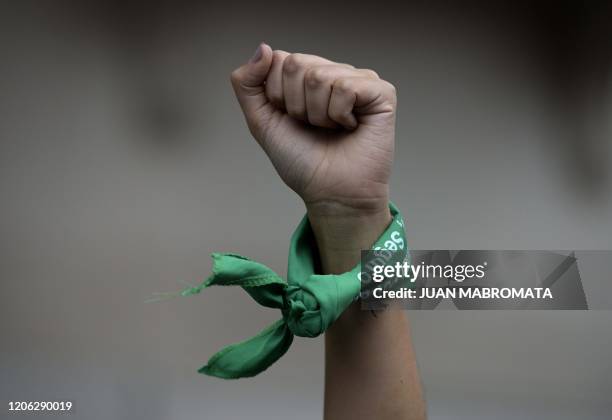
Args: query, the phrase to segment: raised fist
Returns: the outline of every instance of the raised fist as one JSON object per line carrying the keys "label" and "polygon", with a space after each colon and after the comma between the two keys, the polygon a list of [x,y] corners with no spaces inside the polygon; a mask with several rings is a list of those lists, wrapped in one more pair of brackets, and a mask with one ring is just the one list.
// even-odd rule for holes
{"label": "raised fist", "polygon": [[231,73],[231,80],[251,133],[267,154],[283,181],[301,197],[309,208],[330,208],[352,211],[378,211],[388,204],[388,182],[393,158],[396,105],[395,88],[372,70],[356,68],[347,64],[337,63],[318,56],[274,50],[262,43],[248,62]]}
{"label": "raised fist", "polygon": [[[362,249],[369,249],[393,221],[388,207],[389,191],[388,183],[393,159],[396,106],[396,89],[372,70],[360,69],[312,55],[273,51],[267,44],[261,44],[251,59],[232,73],[231,80],[251,133],[267,154],[283,181],[304,199],[310,224],[315,238],[320,264],[317,272],[336,274],[348,272],[359,263]],[[356,301],[325,333],[325,394],[324,419],[426,419],[425,407],[406,318],[401,311],[379,311],[375,318],[367,311],[361,311],[360,304]],[[365,389],[371,399],[359,399]]]}

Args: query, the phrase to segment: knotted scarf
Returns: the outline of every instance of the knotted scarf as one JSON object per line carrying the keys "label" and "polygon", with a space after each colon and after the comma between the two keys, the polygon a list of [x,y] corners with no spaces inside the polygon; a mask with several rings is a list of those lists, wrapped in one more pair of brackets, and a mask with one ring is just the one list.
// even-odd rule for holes
{"label": "knotted scarf", "polygon": [[[212,275],[199,286],[186,289],[180,293],[184,296],[197,294],[209,286],[240,286],[257,302],[266,307],[280,309],[283,317],[250,339],[225,347],[211,357],[206,365],[199,369],[200,373],[227,379],[255,376],[270,366],[286,352],[292,343],[294,335],[305,337],[315,337],[324,332],[360,294],[360,263],[350,271],[342,274],[317,274],[318,259],[316,242],[307,217],[305,216],[292,236],[288,260],[288,270],[286,282],[269,267],[239,255],[226,253],[212,253],[213,264]],[[386,249],[406,253],[404,224],[399,210],[390,202],[390,211],[394,219],[373,246],[375,250]]]}

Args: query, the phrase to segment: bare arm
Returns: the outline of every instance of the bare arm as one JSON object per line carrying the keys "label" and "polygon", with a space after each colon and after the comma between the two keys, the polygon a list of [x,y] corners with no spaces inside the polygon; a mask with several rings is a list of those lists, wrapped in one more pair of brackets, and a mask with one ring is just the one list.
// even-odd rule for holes
{"label": "bare arm", "polygon": [[[375,316],[369,311],[361,310],[357,301],[327,331],[325,338],[325,396],[324,419],[329,420],[380,419],[407,420],[425,419],[425,405],[411,340],[409,322],[402,310],[377,311]],[[358,261],[361,249],[368,249],[389,224],[391,217],[386,207],[380,212],[349,216],[317,216],[313,209],[309,214],[318,242],[324,270],[328,273],[341,273],[350,270]]]}
{"label": "bare arm", "polygon": [[[232,83],[251,132],[268,156],[283,181],[304,200],[316,238],[323,268],[327,273],[342,273],[354,267],[360,258],[360,250],[369,248],[392,221],[388,207],[389,189],[388,184],[394,150],[396,99],[395,88],[373,71],[335,62],[310,54],[292,54],[261,44],[251,59],[232,73]],[[353,304],[326,333],[325,420],[359,419],[396,420],[425,418],[425,410],[407,320],[403,312],[385,311],[374,317]]]}

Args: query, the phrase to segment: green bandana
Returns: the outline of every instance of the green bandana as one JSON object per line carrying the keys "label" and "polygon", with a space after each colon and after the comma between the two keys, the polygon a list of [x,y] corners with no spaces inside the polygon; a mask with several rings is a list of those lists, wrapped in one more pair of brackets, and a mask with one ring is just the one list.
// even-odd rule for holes
{"label": "green bandana", "polygon": [[[287,283],[269,267],[238,255],[213,253],[213,274],[199,286],[186,289],[180,293],[184,296],[197,294],[209,286],[241,286],[255,301],[264,306],[281,310],[282,318],[248,340],[227,346],[211,357],[206,365],[199,369],[200,373],[227,379],[255,376],[270,366],[287,351],[293,340],[294,335],[305,337],[315,337],[324,332],[360,294],[360,263],[349,272],[338,275],[330,274],[326,275],[316,274],[318,262],[316,242],[307,217],[304,217],[292,236],[288,260]],[[398,209],[390,202],[390,211],[394,219],[374,245],[372,249],[388,249],[406,252],[404,224]]]}

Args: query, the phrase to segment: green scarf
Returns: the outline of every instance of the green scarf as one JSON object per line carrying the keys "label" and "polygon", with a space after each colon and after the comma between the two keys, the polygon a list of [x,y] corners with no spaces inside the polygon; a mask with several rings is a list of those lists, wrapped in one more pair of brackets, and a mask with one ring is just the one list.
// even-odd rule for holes
{"label": "green scarf", "polygon": [[[305,337],[315,337],[324,332],[360,294],[360,263],[350,271],[342,274],[317,274],[318,259],[316,242],[306,215],[292,236],[288,260],[287,282],[265,265],[235,254],[212,253],[213,263],[212,275],[199,286],[186,289],[180,293],[184,296],[197,294],[209,286],[240,286],[256,301],[263,306],[280,309],[283,317],[250,339],[225,347],[211,357],[206,365],[199,369],[200,373],[227,379],[255,376],[270,366],[286,352],[292,343],[294,335]],[[394,219],[374,245],[373,249],[391,249],[406,253],[404,224],[399,210],[390,202],[390,211]]]}

